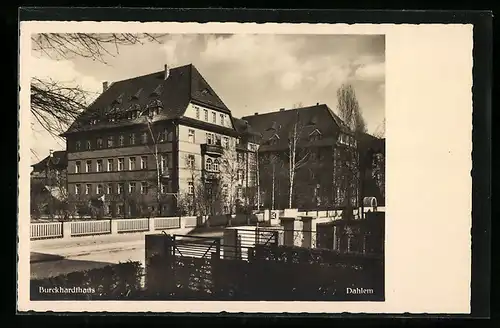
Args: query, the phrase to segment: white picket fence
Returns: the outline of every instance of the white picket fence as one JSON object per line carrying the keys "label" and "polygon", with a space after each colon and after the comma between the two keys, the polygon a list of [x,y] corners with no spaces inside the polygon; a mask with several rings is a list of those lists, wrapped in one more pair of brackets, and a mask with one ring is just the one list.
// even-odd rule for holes
{"label": "white picket fence", "polygon": [[63,229],[62,231],[63,226],[62,222],[51,222],[47,223],[32,223],[30,227],[30,239],[53,238],[59,238],[63,237]]}
{"label": "white picket fence", "polygon": [[154,229],[157,230],[170,229],[179,228],[180,226],[180,222],[181,218],[177,217],[167,217],[165,218],[156,218],[154,221]]}
{"label": "white picket fence", "polygon": [[149,229],[149,219],[147,218],[143,218],[139,219],[126,219],[116,220],[117,224],[117,231],[118,233],[123,232],[133,232],[148,231]]}
{"label": "white picket fence", "polygon": [[192,228],[197,226],[197,217],[164,217],[162,218],[151,218],[104,220],[73,221],[65,222],[54,222],[30,223],[30,239],[34,240],[96,235],[121,233],[136,232],[141,232],[158,230],[177,229],[183,227]]}
{"label": "white picket fence", "polygon": [[111,220],[94,220],[92,221],[82,221],[70,222],[70,232],[71,236],[97,235],[102,234],[107,234],[111,233]]}

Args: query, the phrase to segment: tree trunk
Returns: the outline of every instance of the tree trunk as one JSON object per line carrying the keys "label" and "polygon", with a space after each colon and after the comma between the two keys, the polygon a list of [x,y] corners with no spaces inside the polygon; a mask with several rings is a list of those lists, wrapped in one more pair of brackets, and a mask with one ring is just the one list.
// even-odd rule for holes
{"label": "tree trunk", "polygon": [[271,209],[274,210],[275,208],[275,165],[273,162],[272,167],[273,168],[272,175],[272,192],[271,199]]}
{"label": "tree trunk", "polygon": [[259,212],[260,208],[260,173],[259,175],[260,167],[259,163],[258,150],[255,155],[256,157],[256,174],[257,192],[257,209]]}

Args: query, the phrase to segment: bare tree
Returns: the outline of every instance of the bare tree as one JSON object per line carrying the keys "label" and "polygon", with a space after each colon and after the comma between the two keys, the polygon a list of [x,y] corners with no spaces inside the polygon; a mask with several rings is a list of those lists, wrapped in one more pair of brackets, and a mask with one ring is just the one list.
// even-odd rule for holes
{"label": "bare tree", "polygon": [[295,178],[297,171],[301,168],[307,163],[309,156],[309,152],[306,148],[300,147],[300,143],[303,129],[304,125],[300,122],[299,117],[299,111],[295,109],[296,113],[296,117],[289,133],[288,146],[288,152],[289,164],[288,168],[289,172],[289,195],[288,204],[289,208],[292,208],[292,205],[294,193],[294,188]]}
{"label": "bare tree", "polygon": [[[353,87],[349,84],[344,84],[337,90],[337,98],[338,102],[337,106],[338,114],[351,132],[351,134],[345,136],[344,143],[345,147],[342,151],[343,157],[341,161],[342,173],[342,179],[343,191],[346,197],[345,198],[347,209],[352,209],[352,204],[353,190],[357,190],[360,182],[359,154],[357,150],[355,137],[360,133],[366,133],[366,124],[362,116],[361,110]],[[349,210],[344,212],[347,216],[353,212]]]}
{"label": "bare tree", "polygon": [[364,133],[367,131],[365,122],[363,118],[359,104],[353,86],[349,84],[343,84],[337,91],[337,102],[338,100],[337,109],[340,117],[343,121],[353,132],[360,133],[360,132]]}
{"label": "bare tree", "polygon": [[[115,57],[119,52],[119,47],[150,42],[158,42],[162,35],[144,34],[114,33],[39,33],[32,35],[31,39],[34,52],[56,60],[73,58],[77,57],[86,58],[106,64],[106,56]],[[46,80],[34,77],[31,82],[31,113],[45,130],[54,136],[58,136],[70,124],[76,119],[89,104],[90,92],[75,85],[66,85],[61,81]]]}
{"label": "bare tree", "polygon": [[219,169],[220,175],[220,180],[223,184],[227,186],[227,192],[224,196],[229,209],[230,214],[234,214],[235,209],[236,205],[236,189],[238,184],[244,181],[240,181],[243,177],[244,162],[243,153],[238,154],[234,145],[231,142],[224,151],[220,159],[220,165]]}
{"label": "bare tree", "polygon": [[386,119],[384,118],[381,124],[378,126],[373,135],[374,136],[378,138],[385,138],[385,131],[386,127],[385,125]]}

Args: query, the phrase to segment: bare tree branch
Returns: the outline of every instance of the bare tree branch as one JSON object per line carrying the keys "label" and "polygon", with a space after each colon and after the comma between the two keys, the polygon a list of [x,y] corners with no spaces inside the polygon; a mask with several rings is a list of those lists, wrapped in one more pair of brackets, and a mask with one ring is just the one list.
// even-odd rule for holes
{"label": "bare tree branch", "polygon": [[[70,59],[79,57],[91,59],[106,64],[106,56],[115,57],[119,52],[119,47],[150,42],[160,42],[160,38],[165,34],[161,34],[101,33],[39,33],[31,35],[32,49],[53,59]],[[52,135],[56,136],[66,129],[88,105],[89,93],[78,86],[64,86],[61,81],[46,80],[34,77],[31,82],[31,110],[32,114],[40,125]]]}

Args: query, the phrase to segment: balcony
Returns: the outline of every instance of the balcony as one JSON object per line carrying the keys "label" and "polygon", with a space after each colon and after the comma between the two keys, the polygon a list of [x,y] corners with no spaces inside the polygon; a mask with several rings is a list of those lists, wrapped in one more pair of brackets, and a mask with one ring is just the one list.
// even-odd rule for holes
{"label": "balcony", "polygon": [[213,144],[201,144],[201,150],[202,154],[207,154],[212,155],[219,156],[223,155],[224,151],[223,147],[221,145]]}
{"label": "balcony", "polygon": [[205,181],[207,181],[218,180],[219,176],[219,172],[215,172],[204,170],[203,171],[203,176]]}

